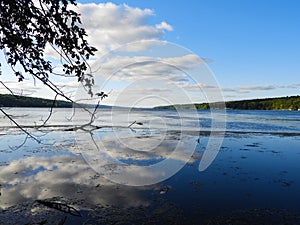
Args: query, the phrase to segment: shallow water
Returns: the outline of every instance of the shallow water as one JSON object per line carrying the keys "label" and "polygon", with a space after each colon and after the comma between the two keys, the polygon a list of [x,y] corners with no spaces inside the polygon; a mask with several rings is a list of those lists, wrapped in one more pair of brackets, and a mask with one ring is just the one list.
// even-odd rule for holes
{"label": "shallow water", "polygon": [[[211,120],[209,111],[199,111],[198,117],[190,116],[188,111],[182,116],[184,128],[179,128],[174,125],[178,122],[178,115],[171,111],[135,111],[132,117],[143,125],[133,125],[131,129],[125,128],[131,120],[124,122],[120,116],[116,129],[109,127],[94,131],[95,138],[102,141],[105,151],[124,163],[140,167],[157,163],[169,157],[179,140],[183,141],[185,148],[181,151],[195,150],[186,165],[180,153],[171,155],[171,160],[182,163],[182,167],[175,175],[164,181],[155,184],[136,187],[114,183],[104,177],[106,171],[94,171],[83,154],[88,154],[77,147],[80,145],[89,147],[77,132],[65,131],[65,127],[72,127],[73,123],[65,119],[72,111],[58,109],[51,121],[50,126],[45,129],[38,131],[31,126],[40,121],[41,115],[46,116],[46,109],[11,109],[10,114],[18,113],[18,120],[29,127],[29,131],[42,140],[42,145],[29,138],[23,145],[25,135],[1,118],[0,153],[0,182],[1,186],[0,207],[0,224],[35,224],[39,223],[50,224],[223,224],[231,219],[232,224],[245,224],[255,217],[257,224],[300,224],[300,195],[300,178],[298,174],[300,167],[300,112],[278,111],[227,111],[227,131],[220,150],[211,165],[204,172],[199,172],[198,168],[209,139],[208,132],[200,133],[200,143],[195,123],[200,122],[201,131],[209,131]],[[109,111],[104,109],[100,119],[97,123],[109,125]],[[112,173],[116,173],[115,166],[104,167]],[[162,117],[168,126],[161,126]],[[151,126],[146,122],[151,118]],[[82,120],[76,120],[77,125]],[[235,223],[232,218],[238,218]]]}

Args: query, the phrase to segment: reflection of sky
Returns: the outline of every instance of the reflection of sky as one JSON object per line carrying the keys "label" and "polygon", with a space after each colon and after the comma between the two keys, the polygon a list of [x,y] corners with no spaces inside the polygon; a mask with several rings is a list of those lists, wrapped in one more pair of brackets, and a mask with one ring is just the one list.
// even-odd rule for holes
{"label": "reflection of sky", "polygon": [[[0,207],[5,208],[26,202],[31,202],[37,199],[46,199],[56,197],[62,198],[69,202],[77,209],[82,211],[88,211],[97,207],[101,206],[110,210],[110,215],[116,215],[116,211],[110,206],[117,206],[122,210],[117,212],[124,215],[127,210],[140,207],[147,208],[147,213],[153,213],[150,208],[157,204],[161,204],[159,199],[163,199],[173,205],[177,205],[190,220],[199,221],[200,218],[236,209],[257,208],[265,208],[298,209],[300,200],[298,196],[300,181],[298,176],[300,155],[299,148],[299,136],[287,136],[234,134],[227,136],[216,159],[205,172],[199,173],[198,168],[199,160],[207,142],[208,137],[202,136],[198,147],[190,162],[174,176],[160,184],[150,186],[138,187],[125,186],[112,183],[93,171],[81,156],[77,155],[72,142],[66,135],[59,140],[58,136],[54,135],[57,142],[55,146],[25,146],[19,151],[24,157],[14,157],[14,152],[0,152],[0,160],[4,161],[2,156],[11,154],[12,158],[6,157],[6,165],[0,166],[0,181],[2,185]],[[169,192],[160,195],[160,187],[170,186]],[[146,159],[149,155],[138,152],[136,156]],[[156,153],[162,157],[169,153],[167,149],[164,151]],[[124,152],[120,157],[129,160],[128,153]],[[160,217],[165,217],[161,212]],[[162,212],[166,209],[160,208]],[[61,143],[63,147],[58,147]],[[30,203],[27,207],[31,207]]]}
{"label": "reflection of sky", "polygon": [[[25,202],[33,202],[39,199],[59,199],[68,202],[83,213],[99,207],[102,213],[106,212],[100,207],[103,207],[107,210],[116,210],[109,207],[119,207],[123,215],[126,209],[138,208],[152,208],[153,198],[153,194],[159,196],[161,184],[147,186],[135,187],[119,185],[107,180],[100,174],[95,172],[78,153],[78,149],[75,147],[72,139],[73,133],[53,132],[44,137],[44,141],[51,143],[56,140],[54,145],[38,145],[27,141],[24,146],[17,150],[12,150],[0,151],[0,158],[2,162],[0,172],[0,183],[2,186],[1,194],[0,209],[8,209],[6,216],[9,211],[9,207],[24,207],[23,214],[27,210],[33,210],[40,213],[46,209],[36,205],[36,203],[23,206],[19,205]],[[159,147],[160,152],[155,152],[156,156],[150,155],[147,152],[128,155],[123,147],[124,152],[118,150],[119,146],[117,144],[114,149],[109,150],[120,153],[119,157],[129,162],[132,158],[140,157],[148,160],[144,162],[149,162],[156,157],[165,158],[171,153],[168,145]],[[201,156],[196,153],[189,163],[193,162]],[[106,142],[110,145],[114,146],[113,141],[110,137]],[[168,210],[173,205],[167,205],[164,210]],[[7,135],[10,139],[14,139],[14,136]],[[141,166],[141,171],[135,171],[141,174],[143,170]],[[58,217],[57,213],[52,215]],[[16,216],[15,221],[20,217]],[[113,169],[112,166],[107,169]],[[161,207],[159,204],[155,207]],[[8,217],[2,217],[3,220]],[[136,141],[140,141],[138,137]],[[0,219],[0,223],[4,221]]]}
{"label": "reflection of sky", "polygon": [[[102,174],[94,172],[80,155],[77,147],[74,142],[74,133],[62,131],[53,131],[42,137],[43,144],[39,145],[29,139],[20,149],[11,149],[7,146],[23,140],[24,136],[14,130],[0,136],[0,181],[1,187],[0,205],[1,209],[38,199],[60,197],[69,202],[79,210],[90,211],[94,207],[104,207],[113,213],[112,205],[124,209],[118,213],[123,214],[129,209],[143,207],[152,212],[151,207],[163,199],[171,204],[176,205],[191,219],[198,221],[199,215],[207,216],[215,215],[237,209],[258,208],[276,208],[294,210],[298,210],[300,201],[298,193],[300,188],[299,171],[300,154],[299,149],[300,142],[299,134],[291,134],[293,124],[298,121],[298,112],[258,112],[230,111],[227,118],[234,129],[243,128],[241,133],[227,133],[220,151],[211,165],[203,173],[198,171],[199,160],[203,159],[202,155],[207,143],[208,136],[200,135],[200,143],[196,145],[195,153],[184,167],[173,176],[163,182],[151,186],[133,187],[115,184],[105,179]],[[103,140],[107,153],[123,162],[140,166],[155,163],[162,159],[169,157],[181,134],[182,140],[187,148],[193,145],[196,132],[179,133],[179,130],[158,129],[159,119],[150,126],[132,125],[133,130],[121,128],[115,129],[113,134],[110,128],[98,130],[94,137]],[[133,110],[134,118],[146,124],[147,118],[161,114],[161,118],[165,117],[176,122],[178,117],[173,111],[166,111],[163,116],[161,111],[143,111]],[[187,119],[186,128],[194,121],[209,123],[209,112],[200,110],[199,117],[187,113],[183,114],[183,119]],[[259,128],[264,132],[258,136],[248,132],[256,126],[250,126],[252,122],[262,124]],[[170,157],[175,161],[183,160],[180,151]],[[269,127],[276,128],[278,135],[268,133]],[[165,194],[160,194],[161,187],[171,187]],[[144,175],[143,168],[137,168],[136,173]],[[165,135],[162,143],[159,134],[159,130]],[[108,111],[103,110],[104,115],[108,115]],[[148,112],[147,117],[141,112]],[[105,167],[115,172],[112,167]],[[118,135],[122,143],[114,135]],[[154,147],[158,142],[160,147]],[[27,114],[25,109],[22,113]],[[146,152],[147,147],[151,150]],[[245,126],[246,122],[250,127]]]}
{"label": "reflection of sky", "polygon": [[[74,144],[73,134],[68,132],[52,132],[43,138],[45,145],[40,145],[30,140],[18,149],[9,149],[4,145],[8,142],[2,142],[2,148],[6,148],[0,150],[1,167],[0,174],[0,182],[2,185],[2,193],[0,207],[5,208],[20,203],[26,200],[44,199],[58,196],[62,196],[67,199],[80,198],[91,204],[116,205],[120,205],[128,207],[143,205],[147,205],[148,201],[141,191],[149,189],[153,190],[155,186],[132,188],[129,186],[122,186],[122,187],[107,180],[95,172],[79,154],[78,149]],[[118,142],[114,143],[114,136],[107,132],[108,136],[103,139],[109,152],[113,152],[113,156],[128,162],[132,161],[136,164],[144,162],[146,163],[156,163],[155,159],[166,159],[172,152],[175,139],[161,146],[153,152],[131,150],[125,147],[120,146]],[[144,137],[137,138],[134,136],[128,144],[132,145],[143,142],[146,143],[150,136]],[[3,141],[5,138],[16,141],[23,139],[22,135],[6,135],[1,137]],[[174,161],[182,159],[184,155],[179,154],[172,155]],[[200,158],[196,155],[191,159],[190,163]],[[138,143],[133,143],[135,139]],[[136,171],[138,174],[143,172]]]}
{"label": "reflection of sky", "polygon": [[[71,156],[54,156],[52,157],[29,157],[25,159],[10,162],[9,165],[1,169],[0,173],[2,185],[1,207],[4,208],[20,203],[26,200],[32,200],[43,199],[61,196],[67,199],[81,198],[90,204],[95,204],[122,205],[128,207],[142,205],[147,205],[147,200],[143,196],[138,189],[133,189],[129,187],[124,187],[116,192],[118,186],[100,177],[89,167],[81,157]],[[97,188],[98,184],[102,188]]]}

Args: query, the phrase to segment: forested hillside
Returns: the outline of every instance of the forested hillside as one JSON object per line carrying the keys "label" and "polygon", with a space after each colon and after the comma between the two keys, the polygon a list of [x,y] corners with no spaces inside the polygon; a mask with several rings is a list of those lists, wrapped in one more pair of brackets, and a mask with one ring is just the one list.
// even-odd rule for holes
{"label": "forested hillside", "polygon": [[[237,101],[232,101],[226,102],[226,108],[229,109],[233,109],[254,110],[300,110],[300,96],[291,96],[289,97],[270,98],[262,99],[243,100]],[[187,104],[178,105],[160,106],[154,108],[159,109],[175,109],[175,107],[178,109],[191,109],[195,107],[198,109],[209,109],[209,104],[207,103],[202,103],[200,104],[193,104],[195,105]]]}
{"label": "forested hillside", "polygon": [[[288,97],[271,98],[261,99],[244,100],[236,101],[232,101],[226,102],[226,108],[229,109],[261,110],[300,110],[300,96],[292,96]],[[0,94],[0,107],[51,107],[53,104],[53,100],[46,99],[21,96],[15,96],[7,94]],[[209,103],[202,103],[200,104],[193,104],[195,105],[187,104],[176,105],[160,106],[154,108],[157,109],[175,109],[175,107],[178,109],[192,109],[195,107],[198,109],[209,109]],[[55,101],[54,107],[72,107],[72,103],[64,101]]]}
{"label": "forested hillside", "polygon": [[296,110],[300,109],[300,96],[292,96],[290,97],[273,98],[261,99],[247,100],[237,101],[226,102],[226,107],[232,109],[247,109],[268,110]]}
{"label": "forested hillside", "polygon": [[[29,97],[21,96],[15,96],[7,94],[0,94],[0,107],[49,107],[53,106],[53,100],[38,98]],[[72,107],[72,103],[64,101],[55,101],[54,106],[55,107],[61,107],[61,108],[65,107],[67,108]]]}

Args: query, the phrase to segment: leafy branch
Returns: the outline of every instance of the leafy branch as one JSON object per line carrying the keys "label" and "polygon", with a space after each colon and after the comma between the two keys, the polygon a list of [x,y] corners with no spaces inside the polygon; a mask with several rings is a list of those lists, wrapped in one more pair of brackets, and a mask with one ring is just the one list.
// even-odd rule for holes
{"label": "leafy branch", "polygon": [[[97,49],[89,44],[87,40],[87,34],[81,23],[80,14],[72,10],[70,6],[76,6],[75,0],[13,0],[0,0],[0,49],[4,54],[7,63],[11,68],[18,82],[22,82],[27,76],[31,76],[35,82],[37,80],[50,89],[55,95],[52,106],[50,108],[49,115],[37,129],[44,127],[51,117],[53,112],[53,108],[58,97],[60,97],[75,105],[82,106],[74,101],[61,90],[53,81],[53,77],[57,76],[74,77],[81,83],[91,97],[94,95],[93,90],[94,80],[91,68],[88,63],[89,58],[94,55]],[[56,65],[47,54],[46,47],[50,47],[57,55],[60,60],[60,66],[63,72],[62,74],[53,71]],[[7,118],[27,135],[26,140],[29,137],[38,142],[41,142],[10,116],[4,109],[0,108],[0,110]],[[11,94],[17,97],[14,93],[4,81],[0,79],[0,84]],[[90,113],[91,118],[90,125],[94,121],[96,112],[90,112],[84,106],[83,108]],[[98,96],[101,100],[108,95],[104,94]],[[0,74],[2,73],[0,63]]]}

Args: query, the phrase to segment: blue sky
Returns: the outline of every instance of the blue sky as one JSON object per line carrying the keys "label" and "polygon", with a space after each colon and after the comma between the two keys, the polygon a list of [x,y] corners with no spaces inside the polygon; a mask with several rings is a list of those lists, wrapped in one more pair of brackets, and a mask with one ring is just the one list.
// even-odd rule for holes
{"label": "blue sky", "polygon": [[[168,41],[187,48],[199,56],[208,59],[208,66],[214,74],[220,86],[224,90],[223,94],[226,100],[259,98],[294,95],[298,95],[300,88],[300,28],[299,24],[300,18],[300,1],[294,0],[281,1],[277,0],[245,0],[241,1],[235,0],[187,0],[183,1],[175,0],[117,0],[107,1],[79,0],[78,2],[83,4],[94,3],[98,4],[110,2],[117,6],[127,5],[131,9],[141,9],[145,15],[135,24],[154,28],[163,22],[172,28],[156,29],[155,39]],[[109,15],[102,20],[114,20],[117,14]],[[97,14],[92,14],[88,20],[97,20]],[[139,33],[135,39],[131,37],[127,41],[139,41]],[[107,38],[107,44],[111,41],[115,45],[117,41]],[[125,44],[127,39],[120,39],[121,44]],[[135,22],[129,29],[134,30]],[[107,36],[103,31],[100,36]],[[122,20],[121,16],[115,20]],[[162,31],[158,36],[158,31]]]}
{"label": "blue sky", "polygon": [[[172,26],[174,30],[166,33],[164,39],[183,46],[191,50],[200,56],[212,59],[209,65],[222,87],[231,88],[253,86],[253,91],[240,95],[234,96],[235,99],[245,98],[293,95],[299,94],[300,87],[291,89],[281,87],[300,83],[300,1],[260,0],[245,0],[241,1],[235,0],[196,0],[176,1],[165,0],[161,1],[155,0],[129,0],[125,1],[111,1],[117,4],[125,3],[132,7],[151,8],[155,13],[150,22],[154,23],[163,20]],[[268,90],[254,90],[259,88]]]}
{"label": "blue sky", "polygon": [[[254,86],[265,87],[270,86],[270,90],[262,91],[252,91],[251,93],[234,97],[238,98],[266,97],[299,94],[300,86],[296,89],[276,88],[271,90],[271,86],[278,86],[296,84],[300,83],[300,29],[299,25],[300,17],[300,2],[296,0],[292,1],[264,0],[246,0],[242,1],[232,0],[215,0],[171,1],[167,0],[159,1],[128,0],[125,3],[134,7],[149,8],[154,10],[156,15],[153,19],[158,21],[163,20],[170,24],[175,29],[165,35],[165,39],[188,48],[200,56],[212,59],[212,61],[209,65],[216,77],[222,87],[233,88],[243,86]],[[119,4],[125,1],[112,1]]]}

